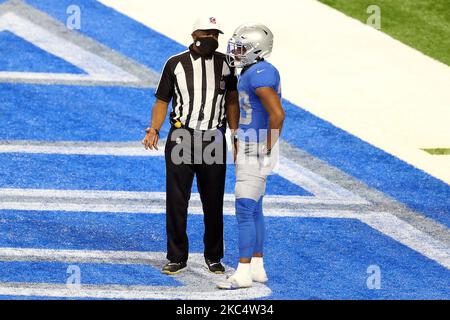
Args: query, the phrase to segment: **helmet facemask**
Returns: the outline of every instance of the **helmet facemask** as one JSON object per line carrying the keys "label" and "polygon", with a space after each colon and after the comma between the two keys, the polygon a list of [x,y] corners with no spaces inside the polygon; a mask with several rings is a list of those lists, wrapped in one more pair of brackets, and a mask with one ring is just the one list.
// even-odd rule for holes
{"label": "helmet facemask", "polygon": [[253,43],[244,43],[240,41],[237,41],[233,38],[231,38],[228,43],[227,54],[227,61],[231,67],[242,68],[248,65],[252,64],[257,61],[260,55],[261,50],[257,50],[257,44],[255,47]]}

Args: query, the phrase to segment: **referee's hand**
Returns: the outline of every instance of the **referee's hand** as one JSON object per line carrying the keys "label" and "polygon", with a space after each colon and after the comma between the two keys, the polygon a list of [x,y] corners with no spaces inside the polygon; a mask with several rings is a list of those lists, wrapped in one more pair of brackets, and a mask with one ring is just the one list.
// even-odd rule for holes
{"label": "referee's hand", "polygon": [[142,141],[142,143],[147,151],[149,149],[151,150],[156,149],[154,150],[158,150],[157,144],[158,144],[159,137],[157,132],[153,129],[150,129]]}

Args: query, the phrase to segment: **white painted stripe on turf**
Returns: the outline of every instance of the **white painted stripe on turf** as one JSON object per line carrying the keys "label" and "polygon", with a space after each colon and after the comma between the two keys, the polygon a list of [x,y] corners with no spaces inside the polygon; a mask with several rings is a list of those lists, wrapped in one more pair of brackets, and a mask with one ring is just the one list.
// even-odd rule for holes
{"label": "white painted stripe on turf", "polygon": [[216,283],[210,283],[210,291],[199,291],[196,286],[184,287],[156,286],[134,286],[112,285],[99,285],[81,286],[80,289],[68,287],[67,285],[53,284],[12,283],[11,283],[0,283],[0,295],[13,296],[29,296],[52,297],[83,298],[112,299],[162,299],[173,300],[177,299],[188,300],[243,300],[260,298],[270,296],[271,290],[263,284],[258,283],[254,283],[251,288],[239,290],[219,290],[215,287]]}
{"label": "white painted stripe on turf", "polygon": [[372,213],[367,215],[362,215],[358,218],[364,223],[386,235],[425,256],[437,262],[446,268],[450,270],[450,249],[446,245],[427,234],[415,228],[406,222],[389,213]]}
{"label": "white painted stripe on turf", "polygon": [[[0,190],[0,196],[29,197],[33,197],[54,198],[58,197],[80,199],[112,199],[110,198],[119,199],[147,200],[158,199],[165,199],[165,192],[140,192],[118,191],[94,190],[72,190],[50,189],[26,189],[4,188]],[[194,193],[192,197],[196,197]]]}
{"label": "white painted stripe on turf", "polygon": [[145,157],[148,156],[164,156],[164,147],[158,147],[158,150],[145,150],[143,146],[138,142],[136,143],[136,147],[110,147],[106,146],[96,147],[95,146],[89,147],[84,146],[70,145],[70,142],[67,142],[67,145],[56,146],[48,145],[36,145],[10,144],[0,145],[0,153],[16,153],[39,154],[49,154],[72,155],[94,155],[117,156]]}
{"label": "white painted stripe on turf", "polygon": [[346,199],[349,201],[364,204],[368,204],[368,202],[360,197],[349,191],[313,172],[285,157],[280,156],[279,165],[274,171],[277,174],[289,181],[306,189],[318,197],[327,198],[337,198]]}
{"label": "white painted stripe on turf", "polygon": [[[21,189],[5,188],[0,190],[0,196],[21,197],[31,197],[54,198],[61,197],[71,199],[116,199],[139,200],[165,200],[166,192],[140,192],[118,191],[88,190],[69,190],[47,189]],[[230,201],[234,200],[234,194],[225,194],[224,199]],[[198,193],[193,193],[191,196],[191,200],[200,200],[200,197]],[[290,199],[289,202],[296,199]]]}
{"label": "white painted stripe on turf", "polygon": [[121,264],[149,264],[151,259],[161,258],[155,256],[153,252],[131,251],[111,251],[89,250],[64,250],[46,249],[24,248],[0,248],[0,261],[42,261],[65,262],[94,263]]}
{"label": "white painted stripe on turf", "polygon": [[[80,212],[111,213],[153,214],[161,214],[166,212],[165,206],[151,205],[119,205],[97,204],[56,203],[36,202],[0,202],[0,210],[42,211]],[[360,214],[347,210],[307,209],[295,208],[297,209],[275,208],[264,208],[264,216],[284,217],[329,218],[358,218]],[[189,214],[198,215],[203,215],[203,208],[199,205],[189,205]],[[224,215],[235,215],[235,211],[234,204],[230,206],[224,206]]]}
{"label": "white painted stripe on turf", "polygon": [[[64,198],[64,200],[77,199],[103,199],[108,200],[115,199],[132,200],[165,201],[166,194],[163,192],[137,192],[117,191],[83,190],[68,190],[46,189],[17,189],[5,188],[0,190],[0,202],[2,197],[35,197],[47,199]],[[269,204],[291,205],[306,204],[335,205],[346,205],[361,204],[357,201],[352,202],[352,199],[318,198],[320,197],[302,196],[268,195],[264,196],[264,203]],[[224,194],[224,201],[234,202],[235,198],[234,194]],[[200,196],[197,192],[190,195],[192,201],[200,201]]]}

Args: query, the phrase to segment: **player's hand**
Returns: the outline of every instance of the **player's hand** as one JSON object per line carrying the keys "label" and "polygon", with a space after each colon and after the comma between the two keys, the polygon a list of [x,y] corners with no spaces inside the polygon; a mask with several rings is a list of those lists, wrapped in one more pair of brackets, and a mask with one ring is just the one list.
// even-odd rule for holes
{"label": "player's hand", "polygon": [[149,149],[151,150],[156,149],[154,150],[158,150],[157,143],[158,145],[159,137],[158,133],[155,129],[151,128],[147,131],[147,133],[143,140],[142,139],[142,143],[147,151]]}

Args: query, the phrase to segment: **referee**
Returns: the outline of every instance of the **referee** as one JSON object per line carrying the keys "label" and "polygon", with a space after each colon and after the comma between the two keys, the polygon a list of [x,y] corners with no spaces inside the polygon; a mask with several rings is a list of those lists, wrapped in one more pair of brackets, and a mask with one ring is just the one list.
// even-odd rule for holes
{"label": "referee", "polygon": [[[159,131],[166,117],[169,102],[173,101],[170,116],[171,128],[168,135],[165,148],[166,176],[166,211],[167,256],[168,262],[162,269],[163,274],[176,274],[186,268],[189,250],[186,230],[187,224],[188,207],[194,176],[196,177],[204,214],[204,256],[206,265],[210,272],[223,274],[224,268],[220,261],[224,255],[223,234],[223,203],[226,167],[226,144],[225,140],[226,118],[228,110],[237,110],[239,106],[237,90],[237,79],[232,68],[228,65],[225,55],[217,52],[219,33],[223,34],[215,17],[207,17],[196,20],[192,33],[193,42],[188,50],[172,57],[165,64],[158,87],[155,94],[157,98],[152,110],[151,126],[147,130],[143,143],[146,149],[156,149],[159,138]],[[214,154],[217,161],[212,163],[203,157],[204,151],[211,150],[211,146],[220,151]],[[184,147],[183,151],[179,153],[180,147]],[[179,161],[180,153],[183,161]],[[200,139],[200,143],[195,143]]]}

